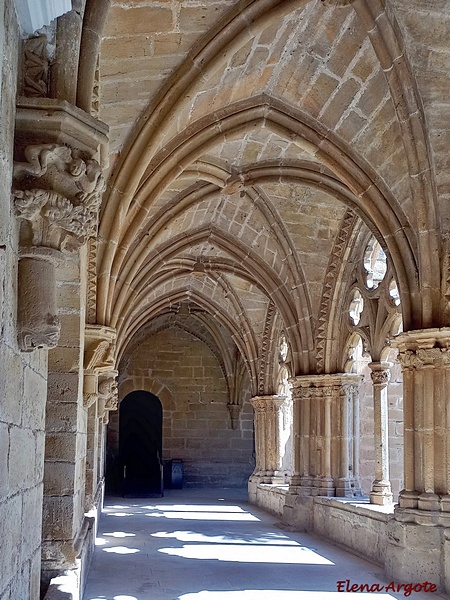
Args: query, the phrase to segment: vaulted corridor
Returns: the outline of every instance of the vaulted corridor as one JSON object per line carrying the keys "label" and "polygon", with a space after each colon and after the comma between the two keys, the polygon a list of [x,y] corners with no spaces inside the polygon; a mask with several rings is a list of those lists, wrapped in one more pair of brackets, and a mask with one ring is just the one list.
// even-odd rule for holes
{"label": "vaulted corridor", "polygon": [[329,600],[335,598],[358,598],[361,593],[344,591],[354,584],[367,584],[374,591],[363,596],[381,599],[410,597],[417,600],[442,598],[436,593],[408,591],[407,587],[397,592],[391,591],[393,586],[409,582],[390,582],[383,575],[381,567],[361,559],[317,537],[280,528],[275,516],[247,503],[245,491],[227,489],[205,490],[168,490],[164,498],[128,499],[108,498],[100,523],[95,552],[83,600]]}

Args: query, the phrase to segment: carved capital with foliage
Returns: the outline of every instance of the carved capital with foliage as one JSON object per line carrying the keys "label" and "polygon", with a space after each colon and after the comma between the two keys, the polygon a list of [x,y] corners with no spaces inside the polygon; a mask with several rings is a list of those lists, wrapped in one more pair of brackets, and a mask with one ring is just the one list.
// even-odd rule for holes
{"label": "carved capital with foliage", "polygon": [[99,207],[105,183],[101,168],[96,160],[81,157],[69,147],[56,144],[27,145],[24,152],[26,161],[14,163],[14,176],[13,199],[16,215],[21,221],[21,245],[25,247],[46,247],[65,252],[77,250],[88,238],[96,234]]}
{"label": "carved capital with foliage", "polygon": [[397,357],[403,369],[409,371],[430,368],[446,368],[450,367],[450,328],[429,329],[405,332],[395,338],[392,345],[398,348],[399,352]]}

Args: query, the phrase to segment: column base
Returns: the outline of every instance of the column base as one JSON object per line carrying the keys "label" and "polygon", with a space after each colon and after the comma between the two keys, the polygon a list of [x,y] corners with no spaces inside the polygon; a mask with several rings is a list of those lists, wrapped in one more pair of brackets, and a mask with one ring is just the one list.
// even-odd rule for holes
{"label": "column base", "polygon": [[334,485],[334,482],[332,478],[322,477],[315,477],[313,483],[311,492],[313,496],[319,496],[334,497],[336,493],[336,489]]}
{"label": "column base", "polygon": [[293,495],[303,496],[304,497],[308,496],[312,496],[313,482],[313,478],[308,476],[292,476],[289,486],[289,493]]}
{"label": "column base", "polygon": [[359,482],[353,478],[339,478],[336,483],[336,497],[358,497],[363,495]]}
{"label": "column base", "polygon": [[441,506],[440,505],[440,498],[437,494],[431,493],[421,493],[418,498],[418,510],[433,511],[440,510]]}
{"label": "column base", "polygon": [[393,503],[393,494],[392,494],[390,482],[386,481],[377,480],[373,482],[372,489],[370,493],[370,503],[378,505],[389,505]]}
{"label": "column base", "polygon": [[418,507],[418,501],[419,493],[415,491],[402,490],[399,495],[399,507],[407,509],[414,509]]}

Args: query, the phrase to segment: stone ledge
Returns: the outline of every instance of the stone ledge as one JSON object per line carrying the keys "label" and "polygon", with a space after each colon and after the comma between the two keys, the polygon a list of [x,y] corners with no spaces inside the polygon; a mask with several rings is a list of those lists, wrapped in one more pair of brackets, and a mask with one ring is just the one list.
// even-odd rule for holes
{"label": "stone ledge", "polygon": [[363,516],[386,522],[394,516],[394,504],[387,506],[383,506],[371,504],[368,499],[355,500],[355,499],[346,498],[324,497],[316,496],[314,498],[314,502],[320,504],[327,505],[327,504],[339,509]]}

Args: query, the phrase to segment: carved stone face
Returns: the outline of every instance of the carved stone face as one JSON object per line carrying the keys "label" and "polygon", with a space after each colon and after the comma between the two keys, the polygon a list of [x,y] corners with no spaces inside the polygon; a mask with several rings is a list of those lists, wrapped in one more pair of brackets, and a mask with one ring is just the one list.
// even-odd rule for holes
{"label": "carved stone face", "polygon": [[116,398],[118,391],[118,387],[116,382],[114,378],[109,378],[99,382],[99,395],[105,398],[105,402],[110,398]]}
{"label": "carved stone face", "polygon": [[68,169],[71,175],[75,177],[79,177],[81,175],[86,172],[86,163],[80,158],[75,158],[73,159],[72,159],[68,166]]}

